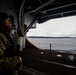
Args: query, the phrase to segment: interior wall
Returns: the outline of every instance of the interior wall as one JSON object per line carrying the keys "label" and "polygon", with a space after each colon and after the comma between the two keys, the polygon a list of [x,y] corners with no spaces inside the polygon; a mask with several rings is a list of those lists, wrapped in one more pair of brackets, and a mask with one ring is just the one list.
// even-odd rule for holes
{"label": "interior wall", "polygon": [[17,28],[18,23],[17,18],[16,11],[12,10],[15,9],[15,6],[12,0],[0,0],[0,12],[3,12],[9,14],[7,15],[12,15],[14,18],[14,23],[16,26]]}

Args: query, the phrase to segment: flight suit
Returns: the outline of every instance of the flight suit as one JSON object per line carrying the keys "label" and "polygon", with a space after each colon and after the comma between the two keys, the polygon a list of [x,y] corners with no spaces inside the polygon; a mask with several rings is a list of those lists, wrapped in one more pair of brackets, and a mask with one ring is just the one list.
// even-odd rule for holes
{"label": "flight suit", "polygon": [[20,63],[19,56],[7,57],[6,58],[4,54],[5,52],[7,47],[9,47],[11,43],[7,38],[6,36],[1,33],[0,34],[0,75],[7,75],[5,74],[10,75],[18,75],[18,70],[17,69],[19,68],[16,66]]}

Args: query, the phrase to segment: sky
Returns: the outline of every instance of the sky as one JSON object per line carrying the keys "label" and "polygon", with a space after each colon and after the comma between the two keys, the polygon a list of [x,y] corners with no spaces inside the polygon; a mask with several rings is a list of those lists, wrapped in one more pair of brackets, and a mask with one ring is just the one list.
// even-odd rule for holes
{"label": "sky", "polygon": [[69,17],[65,17],[61,18],[51,19],[43,23],[39,24],[37,22],[36,29],[30,29],[27,34],[27,36],[44,36],[48,37],[46,36],[51,37],[76,37],[76,16],[71,16]]}

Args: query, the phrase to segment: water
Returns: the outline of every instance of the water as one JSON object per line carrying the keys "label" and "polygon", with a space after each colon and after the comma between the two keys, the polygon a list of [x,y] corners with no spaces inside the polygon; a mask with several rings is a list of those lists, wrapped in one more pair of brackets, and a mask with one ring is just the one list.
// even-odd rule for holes
{"label": "water", "polygon": [[35,38],[28,38],[34,45],[41,49],[50,49],[51,48],[53,50],[59,50],[72,51],[76,51],[76,38],[37,38],[33,37]]}

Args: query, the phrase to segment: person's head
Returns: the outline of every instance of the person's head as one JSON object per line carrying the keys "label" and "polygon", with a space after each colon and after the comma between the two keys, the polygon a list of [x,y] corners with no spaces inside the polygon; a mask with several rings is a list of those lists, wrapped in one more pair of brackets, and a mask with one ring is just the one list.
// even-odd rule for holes
{"label": "person's head", "polygon": [[0,27],[1,27],[5,28],[9,30],[11,26],[11,22],[9,17],[6,13],[0,12]]}

